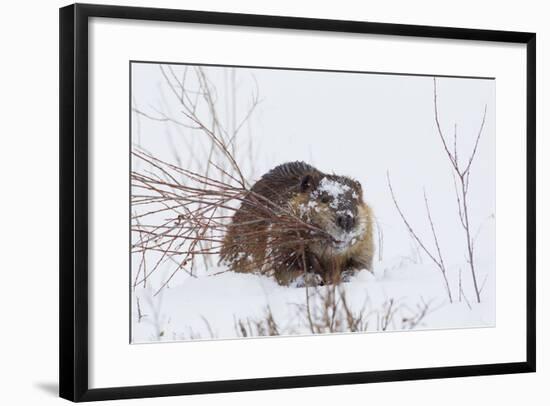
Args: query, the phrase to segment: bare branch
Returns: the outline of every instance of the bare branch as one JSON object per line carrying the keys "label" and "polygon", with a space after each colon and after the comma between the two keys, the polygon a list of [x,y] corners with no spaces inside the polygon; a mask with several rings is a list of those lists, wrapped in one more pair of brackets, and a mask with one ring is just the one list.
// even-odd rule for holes
{"label": "bare branch", "polygon": [[448,280],[443,258],[441,252],[437,235],[434,224],[432,219],[430,210],[427,195],[424,189],[424,198],[426,210],[431,229],[439,260],[440,268],[443,275],[446,286],[447,291],[449,298],[449,300],[452,304],[452,298],[451,291]]}
{"label": "bare branch", "polygon": [[[456,148],[456,123],[454,134],[454,157],[450,152],[446,142],[445,137],[440,124],[437,99],[437,84],[435,76],[433,82],[434,115],[438,134],[450,163],[454,171],[453,176],[456,198],[459,209],[459,215],[460,221],[465,233],[468,257],[469,264],[477,302],[481,301],[477,280],[474,261],[474,247],[471,232],[468,211],[468,201],[467,197],[469,186],[471,171],[471,166],[478,149],[479,141],[483,132],[486,119],[487,109],[487,105],[485,105],[483,116],[472,151],[464,168],[460,170]],[[460,191],[458,190],[457,179],[460,186]]]}
{"label": "bare branch", "polygon": [[437,237],[429,209],[428,202],[425,194],[424,193],[426,207],[434,238],[438,253],[439,259],[429,250],[419,237],[410,224],[403,213],[398,203],[394,193],[390,178],[389,172],[387,172],[387,181],[394,204],[401,218],[408,230],[410,234],[428,256],[436,265],[440,270],[444,279],[445,284],[449,300],[452,304],[452,296],[447,277],[444,263],[441,254]]}

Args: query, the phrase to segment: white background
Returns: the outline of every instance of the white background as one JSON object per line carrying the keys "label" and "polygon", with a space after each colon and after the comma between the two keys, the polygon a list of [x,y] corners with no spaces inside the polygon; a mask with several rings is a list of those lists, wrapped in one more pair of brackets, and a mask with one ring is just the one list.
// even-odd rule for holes
{"label": "white background", "polygon": [[[51,1],[39,3],[26,2],[14,10],[4,10],[2,26],[3,49],[9,50],[1,67],[2,93],[2,133],[2,203],[3,225],[2,242],[4,287],[2,296],[2,336],[1,355],[4,378],[2,397],[8,397],[10,404],[61,402],[54,397],[57,374],[57,184],[58,180],[57,159],[57,7],[64,3]],[[546,404],[543,383],[548,381],[550,374],[545,374],[548,363],[544,347],[539,345],[539,370],[537,374],[354,386],[203,396],[184,399],[189,404],[277,404],[283,402],[313,401],[319,404],[331,404],[345,399],[349,404],[363,404],[367,402],[441,404],[477,404],[484,403],[515,404],[527,400],[532,404]],[[221,1],[155,2],[131,2],[131,5],[144,5],[246,12],[423,24],[534,31],[538,32],[538,69],[541,74],[546,60],[545,41],[550,29],[544,28],[546,12],[534,2],[523,2],[512,9],[495,2],[480,5],[473,2],[461,2],[454,5],[423,2],[381,5],[377,3],[352,6],[351,2],[319,4],[280,1],[260,6],[250,2],[234,0],[228,5]],[[539,340],[541,344],[548,326],[542,323],[548,301],[543,298],[542,291],[546,278],[539,272]],[[547,82],[539,76],[539,118],[538,133],[541,140],[546,123],[542,113],[548,89]],[[539,158],[539,209],[545,200],[542,178],[545,164]],[[138,400],[134,403],[177,404],[182,399]],[[544,247],[539,243],[539,270],[544,268]],[[544,155],[544,142],[538,142],[538,156]],[[544,225],[542,216],[539,212],[539,229]],[[539,230],[539,242],[543,233]]]}

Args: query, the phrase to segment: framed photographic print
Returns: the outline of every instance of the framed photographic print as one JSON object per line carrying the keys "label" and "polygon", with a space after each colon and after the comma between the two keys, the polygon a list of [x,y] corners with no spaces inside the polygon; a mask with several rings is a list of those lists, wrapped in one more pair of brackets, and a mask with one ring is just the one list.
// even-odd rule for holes
{"label": "framed photographic print", "polygon": [[528,372],[535,370],[535,34],[529,33],[256,15],[77,4],[60,9],[60,396],[75,401],[83,401]]}

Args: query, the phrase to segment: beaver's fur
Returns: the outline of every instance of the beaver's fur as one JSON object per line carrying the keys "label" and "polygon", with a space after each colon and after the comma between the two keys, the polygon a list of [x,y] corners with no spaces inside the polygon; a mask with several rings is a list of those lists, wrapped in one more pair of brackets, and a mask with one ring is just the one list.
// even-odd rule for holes
{"label": "beaver's fur", "polygon": [[[273,275],[280,285],[287,285],[295,281],[308,284],[313,280],[321,284],[340,282],[358,269],[372,270],[372,260],[374,252],[373,235],[373,215],[369,206],[364,202],[360,183],[348,177],[326,174],[304,162],[290,162],[275,167],[254,184],[249,195],[234,214],[225,236],[220,254],[221,261],[237,272],[256,272]],[[289,214],[320,231],[295,230],[280,221]]]}

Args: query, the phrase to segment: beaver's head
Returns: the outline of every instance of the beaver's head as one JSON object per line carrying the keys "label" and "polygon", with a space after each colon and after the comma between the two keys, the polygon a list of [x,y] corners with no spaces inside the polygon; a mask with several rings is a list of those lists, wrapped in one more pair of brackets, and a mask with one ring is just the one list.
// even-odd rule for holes
{"label": "beaver's head", "polygon": [[330,175],[314,173],[304,175],[301,179],[296,201],[299,214],[309,223],[323,230],[332,237],[328,243],[320,244],[315,251],[324,250],[331,247],[331,251],[342,252],[348,250],[362,238],[365,232],[366,224],[362,187],[358,181],[344,176]]}

